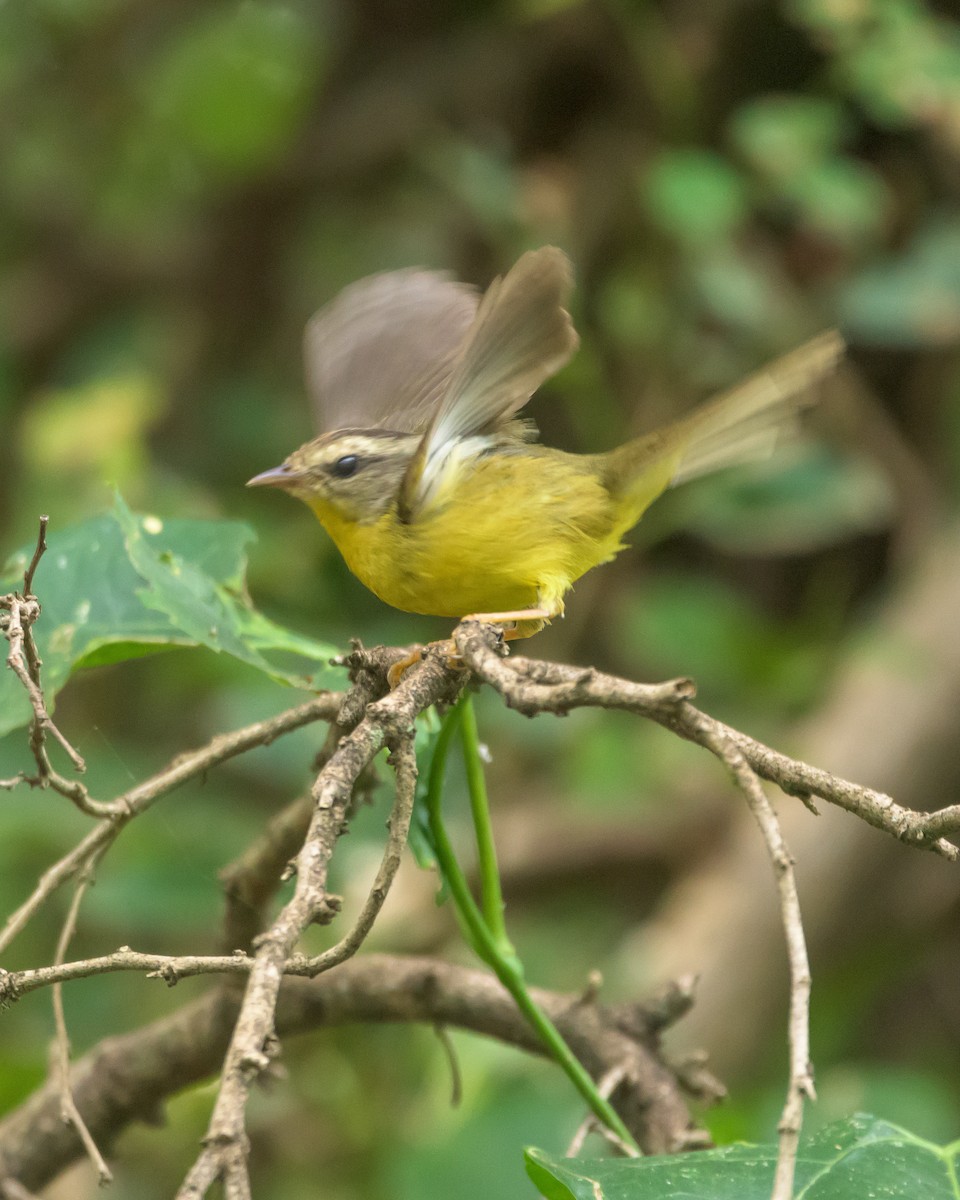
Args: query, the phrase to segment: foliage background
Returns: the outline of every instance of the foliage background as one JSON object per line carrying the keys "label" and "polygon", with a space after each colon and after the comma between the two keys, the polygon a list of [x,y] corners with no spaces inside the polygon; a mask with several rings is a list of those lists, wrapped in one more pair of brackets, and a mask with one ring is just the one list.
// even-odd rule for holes
{"label": "foliage background", "polygon": [[[555,241],[577,262],[581,353],[532,406],[547,442],[597,450],[660,422],[830,323],[848,334],[859,379],[820,414],[819,440],[755,471],[706,482],[664,499],[633,537],[640,548],[579,585],[564,622],[538,638],[535,652],[643,678],[692,673],[708,710],[786,747],[824,706],[864,637],[928,554],[960,481],[960,215],[960,31],[949,6],[909,0],[584,0],[515,0],[511,3],[262,0],[196,5],[127,0],[15,0],[0,7],[0,544],[10,552],[32,539],[41,510],[57,530],[105,508],[116,484],[134,508],[162,515],[242,518],[257,530],[248,585],[271,617],[330,642],[428,639],[446,625],[388,611],[351,578],[305,509],[241,486],[310,435],[298,345],[306,317],[347,282],[372,271],[422,263],[483,284],[527,247]],[[684,957],[683,943],[663,952],[679,897],[697,888],[709,909],[710,862],[739,835],[735,801],[688,747],[608,713],[528,723],[486,702],[481,710],[500,825],[511,927],[536,983],[574,989],[599,966],[612,994],[636,994]],[[452,1111],[442,1053],[427,1030],[366,1029],[326,1035],[289,1053],[290,1081],[256,1100],[251,1131],[264,1195],[375,1200],[465,1194],[527,1197],[518,1148],[527,1142],[561,1150],[579,1112],[554,1070],[461,1037],[466,1101]],[[814,1122],[863,1106],[939,1140],[957,1135],[957,886],[925,858],[892,878],[850,860],[851,905],[816,919],[814,1047],[823,1101]],[[231,765],[160,806],[122,836],[85,907],[76,955],[129,945],[172,952],[216,947],[218,870],[307,778],[314,734]],[[281,709],[294,695],[248,669],[201,652],[177,652],[80,675],[60,700],[61,722],[88,759],[94,794],[109,794],[217,730]],[[719,1137],[771,1136],[784,1068],[783,1009],[774,1001],[752,1020],[748,946],[735,1054],[710,1044],[734,1098],[708,1119]],[[81,819],[46,793],[0,796],[0,907],[8,912],[79,832]],[[117,1198],[171,1195],[202,1132],[211,1093],[202,1088],[170,1105],[168,1130],[131,1132],[120,1144]],[[76,1051],[167,1008],[169,996],[144,980],[99,978],[68,989],[68,1017]],[[50,998],[35,994],[2,1016],[0,1105],[13,1106],[44,1074]],[[410,868],[386,915],[379,944],[461,955],[448,912],[433,908],[431,881]],[[340,855],[340,890],[357,895],[381,838],[382,805],[365,811]],[[5,966],[49,962],[60,914],[54,908]],[[22,738],[0,742],[0,775],[24,765]],[[57,1195],[93,1194],[85,1167]],[[935,780],[938,804],[956,795],[956,771]],[[893,673],[916,669],[881,642]],[[773,908],[773,886],[750,901]],[[884,920],[865,919],[882,897]]]}

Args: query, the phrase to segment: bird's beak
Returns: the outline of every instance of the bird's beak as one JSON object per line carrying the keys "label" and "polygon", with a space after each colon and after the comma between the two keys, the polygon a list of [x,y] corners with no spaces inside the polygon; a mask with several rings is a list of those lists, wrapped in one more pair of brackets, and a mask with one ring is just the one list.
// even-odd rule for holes
{"label": "bird's beak", "polygon": [[265,471],[248,480],[246,486],[248,487],[263,486],[285,488],[296,480],[297,474],[285,464]]}

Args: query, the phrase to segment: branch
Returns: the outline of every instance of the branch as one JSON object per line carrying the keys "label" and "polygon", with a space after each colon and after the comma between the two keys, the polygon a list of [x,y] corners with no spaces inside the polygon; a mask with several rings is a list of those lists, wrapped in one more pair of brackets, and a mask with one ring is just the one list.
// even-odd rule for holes
{"label": "branch", "polygon": [[[355,1022],[419,1022],[474,1031],[539,1055],[544,1050],[501,986],[485,972],[429,959],[373,954],[342,963],[335,972],[309,980],[286,980],[279,992],[275,1028],[279,1038]],[[232,988],[217,988],[165,1018],[130,1033],[101,1042],[71,1068],[70,1089],[92,1137],[106,1147],[135,1120],[156,1122],[165,1099],[216,1072],[228,1044],[241,1000]],[[618,1068],[624,1073],[616,1101],[628,1125],[648,1151],[664,1153],[705,1142],[705,1136],[692,1126],[680,1088],[658,1047],[664,1021],[661,1001],[649,1005],[602,1005],[587,999],[533,989],[534,995],[592,1074],[599,1078]],[[60,1095],[50,1082],[0,1124],[0,1180],[8,1178],[33,1191],[41,1189],[84,1153],[77,1132],[59,1120]],[[687,1003],[669,1006],[674,1020],[688,1007]]]}
{"label": "branch", "polygon": [[948,836],[960,832],[960,806],[955,805],[931,812],[912,810],[897,804],[888,796],[789,757],[723,724],[687,702],[695,694],[691,680],[681,679],[658,685],[637,684],[590,669],[515,657],[504,659],[493,628],[477,622],[464,622],[453,634],[464,660],[480,678],[495,688],[509,706],[530,717],[547,711],[562,715],[577,707],[598,707],[624,710],[643,715],[687,739],[708,749],[707,738],[722,737],[733,743],[759,777],[774,783],[788,794],[808,802],[812,796],[842,808],[900,840],[934,852],[951,861],[960,860],[960,846]]}
{"label": "branch", "polygon": [[790,1066],[787,1095],[779,1126],[780,1139],[774,1184],[771,1200],[792,1200],[804,1100],[816,1100],[812,1071],[809,1033],[811,976],[793,863],[775,813],[762,788],[756,774],[733,740],[706,726],[703,731],[704,743],[727,767],[733,780],[744,796],[759,826],[777,877],[782,921],[787,946],[790,981],[790,1008],[788,1036]]}
{"label": "branch", "polygon": [[[233,988],[216,991],[231,1006],[226,1061],[203,1149],[178,1194],[184,1200],[204,1196],[215,1181],[222,1180],[229,1195],[249,1195],[243,1115],[251,1087],[278,1052],[281,999],[294,984],[283,976],[319,973],[338,963],[337,982],[374,921],[396,869],[408,827],[415,777],[412,740],[415,718],[430,705],[453,702],[464,683],[464,673],[449,663],[446,647],[429,648],[394,691],[387,692],[389,668],[409,656],[399,648],[358,649],[347,658],[353,686],[342,696],[325,696],[277,718],[214,740],[206,749],[176,759],[166,770],[113,802],[113,813],[44,877],[33,896],[10,921],[18,929],[47,894],[103,851],[125,822],[174,786],[223,759],[314,719],[332,721],[322,767],[312,790],[312,813],[296,863],[297,882],[291,899],[255,945],[255,953],[170,959],[124,951],[85,963],[65,964],[5,978],[7,997],[50,983],[108,970],[149,968],[171,982],[185,974],[215,971],[249,974],[238,1010]],[[510,705],[529,715],[547,711],[562,714],[583,705],[625,709],[643,715],[709,750],[733,772],[761,824],[778,876],[793,980],[791,1010],[791,1085],[783,1123],[781,1195],[785,1195],[805,1094],[812,1094],[807,1033],[809,977],[790,860],[757,777],[769,779],[808,802],[813,794],[845,808],[898,837],[956,860],[960,849],[942,836],[953,818],[951,809],[928,815],[901,808],[887,797],[786,757],[713,719],[690,704],[694,686],[688,679],[643,686],[595,671],[519,658],[504,660],[495,629],[466,621],[455,632],[459,653],[478,677],[492,684]],[[324,923],[337,914],[340,900],[326,892],[327,867],[351,812],[358,781],[384,746],[390,748],[397,776],[397,795],[388,842],[376,882],[353,930],[330,950],[310,960],[295,954],[300,937],[311,923]],[[303,809],[296,805],[232,870],[229,884],[252,900],[254,915],[261,910],[303,825]],[[641,1106],[627,1120],[631,1100],[616,1088],[615,1106],[646,1146],[652,1141]],[[620,1068],[620,1062],[584,1062],[596,1079]],[[526,1039],[537,1038],[524,1026]],[[367,1019],[361,1007],[354,1017]]]}
{"label": "branch", "polygon": [[315,699],[277,716],[214,738],[202,748],[177,756],[162,770],[143,783],[131,788],[109,804],[112,816],[99,822],[73,849],[44,873],[30,897],[8,918],[0,934],[0,952],[6,949],[47,898],[84,868],[94,855],[99,856],[117,837],[127,822],[146,810],[160,798],[217,765],[256,746],[269,744],[277,738],[318,720],[332,720],[344,699],[338,693],[323,693]]}
{"label": "branch", "polygon": [[3,781],[7,789],[21,780],[43,787],[51,786],[74,799],[83,808],[82,798],[86,793],[82,786],[60,776],[52,766],[46,748],[46,736],[51,734],[59,743],[79,773],[85,770],[84,760],[53,722],[48,713],[40,682],[41,662],[32,633],[32,626],[40,616],[41,606],[32,589],[35,571],[47,547],[45,536],[49,518],[41,515],[36,546],[24,576],[24,590],[0,597],[0,630],[10,645],[6,664],[17,676],[27,693],[33,712],[30,736],[30,744],[37,769],[37,777]]}
{"label": "branch", "polygon": [[[327,867],[343,830],[356,781],[383,746],[389,746],[403,773],[397,791],[409,791],[409,797],[398,801],[398,811],[405,811],[404,838],[412,800],[414,763],[409,745],[417,716],[430,705],[454,699],[462,684],[462,674],[446,665],[440,653],[430,654],[406,675],[398,688],[384,697],[386,673],[399,654],[393,651],[357,652],[350,659],[355,683],[337,715],[337,724],[346,729],[352,725],[318,775],[312,791],[314,809],[307,835],[297,859],[297,881],[293,896],[258,942],[256,955],[222,1073],[221,1082],[202,1151],[178,1192],[178,1200],[201,1198],[215,1181],[222,1180],[226,1191],[242,1196],[249,1190],[246,1163],[247,1143],[243,1114],[252,1084],[269,1066],[278,1049],[274,1024],[277,999],[284,969],[308,925],[329,920],[339,906],[326,893]],[[331,966],[358,948],[365,929],[358,936],[350,936],[324,959]],[[383,897],[367,903],[371,923]]]}

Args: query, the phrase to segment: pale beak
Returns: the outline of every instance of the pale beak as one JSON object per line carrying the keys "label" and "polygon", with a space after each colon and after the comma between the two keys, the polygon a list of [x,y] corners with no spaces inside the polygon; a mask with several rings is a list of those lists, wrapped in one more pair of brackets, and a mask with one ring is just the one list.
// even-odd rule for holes
{"label": "pale beak", "polygon": [[285,464],[265,471],[247,481],[246,487],[263,486],[285,488],[297,479],[297,474]]}

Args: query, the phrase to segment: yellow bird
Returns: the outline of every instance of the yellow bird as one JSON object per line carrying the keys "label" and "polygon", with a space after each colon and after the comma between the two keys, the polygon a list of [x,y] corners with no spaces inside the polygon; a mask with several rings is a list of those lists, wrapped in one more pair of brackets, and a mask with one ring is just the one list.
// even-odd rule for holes
{"label": "yellow bird", "polygon": [[532,442],[532,426],[516,416],[540,385],[564,365],[579,344],[566,307],[572,288],[572,268],[565,254],[553,246],[527,253],[482,295],[438,272],[408,270],[376,275],[351,285],[309,321],[305,341],[306,372],[323,434],[293,452],[282,465],[254,477],[249,485],[279,487],[306,501],[334,541],[351,571],[384,602],[404,611],[456,618],[470,615],[508,626],[507,637],[528,637],[564,611],[564,595],[581,575],[618,554],[624,536],[667,486],[766,454],[844,351],[840,335],[828,331],[672,425],[600,454],[572,454]]}

